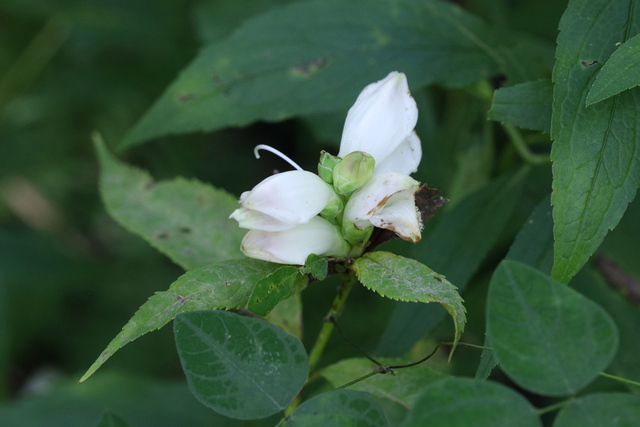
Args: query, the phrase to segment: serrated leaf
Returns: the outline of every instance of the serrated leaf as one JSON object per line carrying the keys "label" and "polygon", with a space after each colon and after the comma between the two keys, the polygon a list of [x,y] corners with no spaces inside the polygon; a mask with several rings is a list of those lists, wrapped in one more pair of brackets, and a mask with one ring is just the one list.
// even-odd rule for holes
{"label": "serrated leaf", "polygon": [[79,382],[84,381],[96,371],[105,361],[126,344],[147,333],[160,328],[173,319],[177,314],[189,311],[209,309],[227,309],[244,307],[247,303],[253,287],[260,279],[276,270],[280,265],[252,259],[244,259],[219,262],[192,270],[179,277],[170,287],[168,291],[156,293],[145,303],[139,309],[121,331],[109,344],[105,350],[84,375]]}
{"label": "serrated leaf", "polygon": [[378,402],[370,394],[352,390],[335,390],[317,396],[305,402],[294,411],[285,425],[287,427],[316,427],[339,426],[378,427],[384,427],[388,425],[386,417]]}
{"label": "serrated leaf", "polygon": [[307,354],[301,342],[270,323],[261,319],[241,316],[233,313],[213,310],[180,314],[173,323],[177,348],[190,389],[200,402],[219,413],[235,419],[254,419],[263,418],[283,410],[296,396],[306,382],[309,366]]}
{"label": "serrated leaf", "polygon": [[[388,399],[401,405],[406,408],[410,408],[425,385],[449,376],[445,373],[435,370],[425,364],[421,364],[410,368],[394,370],[395,374],[378,374],[350,386],[349,389],[366,392],[376,397]],[[340,361],[323,369],[320,373],[335,387],[339,387],[367,374],[378,367],[366,358],[354,358]],[[389,365],[404,365],[412,362],[402,359],[378,359],[382,363]]]}
{"label": "serrated leaf", "polygon": [[491,280],[487,304],[487,334],[492,342],[495,356],[504,372],[520,386],[535,393],[551,396],[561,396],[575,393],[590,383],[609,365],[616,353],[618,342],[618,332],[613,320],[603,309],[577,292],[524,264],[505,259],[497,268]]}
{"label": "serrated leaf", "polygon": [[463,302],[455,287],[442,276],[436,273],[428,267],[414,260],[402,257],[388,252],[381,251],[366,253],[363,257],[356,259],[352,267],[361,283],[366,287],[385,297],[400,301],[428,303],[433,302],[438,302],[449,312],[454,322],[456,333],[454,343],[454,349],[464,329],[466,318]]}
{"label": "serrated leaf", "polygon": [[553,73],[554,97],[551,137],[554,141],[551,154],[554,180],[552,197],[555,241],[552,277],[566,284],[581,268],[601,243],[607,232],[616,226],[628,205],[634,198],[640,181],[640,127],[637,122],[640,111],[640,88],[631,89],[588,107],[584,104],[587,93],[602,64],[607,61],[619,42],[624,42],[640,23],[640,8],[630,8],[630,0],[575,0],[570,3],[561,21],[556,54],[557,60]]}
{"label": "serrated leaf", "polygon": [[[439,272],[446,272],[447,276],[458,288],[461,293],[485,256],[494,245],[504,226],[511,217],[523,187],[525,175],[513,175],[500,178],[462,200],[443,216],[432,229],[426,228],[423,233],[423,241],[412,249],[413,256],[423,264],[427,264]],[[423,336],[427,334],[443,320],[447,313],[440,306],[404,303],[400,302],[396,306],[376,352],[378,355],[402,357]],[[409,323],[412,327],[406,328]]]}
{"label": "serrated leaf", "polygon": [[479,427],[541,427],[542,425],[534,409],[528,401],[510,389],[502,385],[488,381],[480,381],[464,378],[448,378],[428,385],[416,401],[401,427],[466,427],[470,426]]}
{"label": "serrated leaf", "polygon": [[488,113],[488,119],[528,129],[549,133],[551,126],[551,122],[553,95],[553,83],[549,80],[540,80],[533,82],[528,82],[501,88],[495,92],[493,100],[492,106]]}
{"label": "serrated leaf", "polygon": [[279,268],[274,272],[258,281],[249,299],[247,308],[253,313],[263,317],[267,315],[283,300],[289,297],[294,293],[298,293],[304,289],[308,283],[308,278],[300,273],[300,267],[285,266]]}
{"label": "serrated leaf", "polygon": [[580,398],[572,402],[560,411],[554,421],[553,427],[598,427],[605,426],[628,427],[636,427],[640,421],[640,396],[622,393],[595,393]]}
{"label": "serrated leaf", "polygon": [[107,211],[120,224],[132,233],[139,235],[186,270],[215,262],[243,256],[239,248],[246,230],[242,230],[229,216],[238,206],[237,199],[227,192],[197,181],[180,178],[158,183],[154,182],[149,174],[121,162],[110,153],[98,136],[94,136],[94,142],[101,166],[100,183],[100,192]]}
{"label": "serrated leaf", "polygon": [[550,196],[541,201],[529,217],[517,235],[506,257],[508,259],[524,263],[541,271],[547,274],[551,274],[551,270],[553,266],[553,224],[550,200]]}
{"label": "serrated leaf", "polygon": [[129,146],[161,135],[200,131],[210,131],[228,126],[242,126],[257,120],[276,121],[295,116],[349,108],[364,86],[382,78],[392,70],[406,72],[413,89],[432,83],[458,87],[489,77],[503,69],[515,82],[530,80],[539,75],[537,64],[545,49],[538,47],[538,43],[511,33],[501,33],[453,4],[436,0],[417,2],[409,0],[315,0],[291,3],[249,20],[228,38],[205,47],[124,139],[121,146]]}
{"label": "serrated leaf", "polygon": [[601,101],[633,87],[640,85],[640,35],[636,35],[618,46],[604,65],[598,74],[586,98],[586,105],[588,106]]}

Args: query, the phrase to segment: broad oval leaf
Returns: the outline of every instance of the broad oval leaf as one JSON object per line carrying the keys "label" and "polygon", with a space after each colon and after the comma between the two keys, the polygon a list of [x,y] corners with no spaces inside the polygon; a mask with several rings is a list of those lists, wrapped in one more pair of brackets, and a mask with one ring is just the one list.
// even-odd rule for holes
{"label": "broad oval leaf", "polygon": [[382,78],[394,69],[406,72],[413,88],[435,83],[458,87],[483,79],[502,70],[516,82],[534,79],[540,75],[538,63],[542,56],[546,60],[546,47],[514,34],[503,34],[456,6],[439,0],[417,2],[410,0],[315,0],[298,2],[272,10],[249,20],[228,38],[205,47],[124,139],[122,145],[127,146],[162,135],[198,131],[210,131],[228,126],[241,126],[257,120],[276,121],[295,116],[347,108],[354,102],[359,91],[366,85]]}
{"label": "broad oval leaf", "polygon": [[370,394],[352,390],[335,390],[317,396],[305,402],[294,411],[285,425],[287,427],[316,427],[339,426],[378,427],[384,427],[388,425],[386,417],[378,402]]}
{"label": "broad oval leaf", "polygon": [[282,301],[297,293],[301,292],[307,285],[309,280],[307,276],[301,275],[299,267],[287,266],[283,266],[264,278],[257,282],[249,299],[247,308],[253,313],[263,317],[267,315]]}
{"label": "broad oval leaf", "polygon": [[542,200],[528,218],[518,233],[505,258],[524,263],[533,267],[547,274],[551,274],[551,270],[553,266],[553,224],[550,200],[550,195]]}
{"label": "broad oval leaf", "polygon": [[481,381],[464,378],[448,378],[429,384],[419,396],[401,427],[466,427],[470,426],[479,427],[541,427],[542,425],[534,409],[527,400],[510,389],[502,385],[488,381]]}
{"label": "broad oval leaf", "polygon": [[497,268],[491,280],[487,304],[487,333],[491,340],[496,358],[502,370],[519,385],[535,393],[551,396],[560,396],[575,393],[595,379],[601,371],[607,367],[615,355],[618,344],[617,328],[609,315],[600,307],[577,292],[526,265],[513,261],[505,260]]}
{"label": "broad oval leaf", "polygon": [[601,427],[605,426],[628,427],[635,427],[639,425],[640,421],[640,396],[623,393],[597,393],[585,396],[571,403],[559,412],[554,422],[553,427]]}
{"label": "broad oval leaf", "polygon": [[242,257],[240,245],[246,230],[241,230],[229,216],[238,206],[237,199],[227,192],[197,181],[180,178],[169,181],[155,183],[148,173],[130,166],[121,162],[110,153],[98,136],[94,136],[94,141],[101,167],[100,180],[100,192],[107,211],[115,220],[129,231],[140,236],[183,268],[188,270],[218,261]]}
{"label": "broad oval leaf", "polygon": [[140,308],[124,327],[122,331],[111,341],[105,350],[84,375],[79,382],[84,381],[96,371],[105,361],[126,344],[147,333],[160,328],[173,319],[177,314],[189,311],[209,309],[227,309],[245,307],[254,285],[264,277],[281,267],[281,265],[252,259],[245,258],[216,263],[189,271],[176,280],[170,287],[168,291],[156,293],[144,304]]}
{"label": "broad oval leaf", "polygon": [[430,303],[428,302],[438,302],[447,310],[453,319],[456,332],[454,343],[454,349],[464,329],[466,318],[463,302],[455,287],[442,276],[417,261],[399,256],[388,252],[380,251],[367,253],[363,257],[356,259],[352,267],[363,285],[385,297],[401,301]]}
{"label": "broad oval leaf", "polygon": [[107,412],[101,415],[96,427],[130,427],[132,426],[119,416],[111,412]]}
{"label": "broad oval leaf", "polygon": [[625,41],[640,26],[640,7],[630,7],[635,2],[628,0],[575,0],[570,2],[561,21],[556,54],[557,60],[553,73],[554,95],[551,136],[554,141],[551,153],[553,164],[553,191],[552,196],[555,244],[552,277],[566,284],[577,273],[601,243],[605,235],[618,224],[629,203],[633,200],[640,182],[640,127],[637,122],[640,111],[640,88],[631,89],[588,107],[584,104],[587,93],[601,66],[616,48],[616,43]]}
{"label": "broad oval leaf", "polygon": [[[405,369],[395,369],[393,374],[377,374],[350,386],[349,389],[366,392],[376,397],[388,399],[401,405],[406,408],[410,408],[426,384],[448,377],[449,375],[431,368],[425,363]],[[354,358],[340,361],[323,369],[321,373],[335,388],[340,387],[371,372],[378,367],[366,358]],[[377,359],[382,363],[389,365],[404,365],[412,362],[404,359]]]}
{"label": "broad oval leaf", "polygon": [[254,419],[263,418],[283,410],[295,397],[305,384],[309,366],[307,354],[301,342],[265,320],[241,316],[230,312],[213,310],[185,313],[175,317],[174,328],[177,348],[190,389],[200,402],[219,413],[235,419]]}
{"label": "broad oval leaf", "polygon": [[551,126],[552,105],[553,97],[553,85],[550,80],[538,80],[540,81],[522,83],[514,86],[510,86],[501,88],[495,92],[491,108],[488,113],[488,119],[513,125],[523,128],[549,133]]}
{"label": "broad oval leaf", "polygon": [[601,101],[633,87],[640,85],[640,34],[639,33],[622,44],[613,53],[598,74],[587,96],[586,101],[587,106]]}

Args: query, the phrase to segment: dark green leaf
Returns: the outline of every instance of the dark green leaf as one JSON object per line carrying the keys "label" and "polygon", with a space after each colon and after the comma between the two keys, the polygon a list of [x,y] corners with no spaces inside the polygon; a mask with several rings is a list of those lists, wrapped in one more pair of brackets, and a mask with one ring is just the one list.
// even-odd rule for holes
{"label": "dark green leaf", "polygon": [[633,87],[640,85],[640,35],[636,35],[620,45],[617,48],[611,55],[598,74],[590,90],[586,99],[586,105],[588,106],[601,101]]}
{"label": "dark green leaf", "polygon": [[522,397],[503,385],[487,381],[480,381],[464,378],[448,378],[428,385],[416,400],[414,408],[410,412],[401,427],[466,427],[470,426],[479,427],[541,427],[540,421],[533,407]]}
{"label": "dark green leaf", "polygon": [[[37,393],[26,395],[14,401],[0,403],[0,425],[7,427],[75,427],[95,426],[98,419],[104,413],[106,408],[129,422],[132,427],[209,427],[213,426],[236,427],[250,427],[245,423],[240,423],[217,414],[202,405],[193,397],[184,381],[162,381],[138,378],[130,372],[126,374],[116,374],[109,372],[95,375],[91,381],[78,385],[76,380],[58,380],[50,383],[48,388]],[[272,427],[276,422],[267,425]]]}
{"label": "dark green leaf", "polygon": [[122,331],[110,342],[106,349],[83,376],[80,381],[84,381],[90,376],[114,353],[126,344],[147,333],[160,328],[173,319],[177,314],[189,311],[208,309],[227,309],[244,307],[247,303],[253,287],[257,282],[277,269],[281,265],[245,258],[244,259],[221,262],[189,271],[176,280],[166,292],[158,292],[153,296],[141,307],[124,327]]}
{"label": "dark green leaf", "polygon": [[412,259],[402,257],[388,252],[381,251],[366,253],[363,257],[356,259],[352,267],[361,283],[366,287],[388,298],[401,301],[426,303],[433,302],[438,302],[446,309],[453,319],[456,332],[454,343],[454,349],[463,331],[466,320],[465,309],[462,303],[463,301],[453,285],[442,276],[436,273],[428,267]]}
{"label": "dark green leaf", "polygon": [[539,81],[523,83],[514,86],[504,87],[495,92],[492,106],[488,113],[488,119],[514,125],[523,128],[549,133],[551,126],[551,121],[553,94],[553,85],[550,80],[539,80]]}
{"label": "dark green leaf", "polygon": [[364,86],[382,78],[393,69],[407,73],[411,87],[416,88],[433,83],[459,87],[488,77],[503,69],[517,82],[536,78],[540,49],[536,43],[513,34],[500,33],[458,7],[438,0],[419,2],[408,0],[315,0],[293,3],[248,20],[240,29],[224,40],[207,46],[168,89],[125,138],[122,145],[127,146],[162,135],[198,131],[210,131],[224,127],[245,125],[257,120],[276,121],[295,116],[346,108],[353,103]]}
{"label": "dark green leaf", "polygon": [[366,393],[352,390],[336,390],[321,394],[305,402],[293,412],[285,427],[316,427],[339,426],[378,427],[384,427],[388,425],[386,417],[382,409],[375,399]]}
{"label": "dark green leaf", "polygon": [[327,276],[328,272],[328,261],[320,256],[314,254],[310,254],[305,262],[305,266],[300,269],[301,274],[311,274],[315,278],[320,281],[324,280]]}
{"label": "dark green leaf", "polygon": [[203,404],[228,417],[240,419],[254,419],[263,418],[283,410],[295,397],[306,382],[309,365],[305,350],[301,342],[272,324],[261,319],[241,316],[233,313],[215,310],[185,313],[175,317],[174,328],[177,348],[191,391]]}
{"label": "dark green leaf", "polygon": [[97,424],[97,427],[131,427],[131,425],[129,424],[116,414],[108,412],[101,416]]}
{"label": "dark green leaf", "polygon": [[142,237],[152,245],[187,270],[217,261],[241,257],[240,244],[246,231],[239,228],[234,220],[229,219],[229,215],[238,207],[237,199],[228,193],[197,181],[178,178],[172,181],[156,183],[146,172],[136,169],[117,160],[96,135],[95,144],[101,166],[100,189],[105,206],[110,215],[129,231]]}
{"label": "dark green leaf", "polygon": [[[640,329],[640,307],[626,300],[621,292],[614,292],[610,286],[591,268],[585,268],[575,277],[575,288],[583,294],[603,307],[613,318],[619,331],[620,339],[619,347],[615,358],[607,369],[607,373],[620,376],[640,383],[640,365],[637,358],[640,353],[640,341],[637,334]],[[602,267],[598,261],[595,266],[602,272]],[[636,390],[635,386],[629,386]]]}
{"label": "dark green leaf", "polygon": [[303,290],[308,283],[308,278],[300,274],[300,267],[285,266],[279,268],[269,275],[258,281],[249,299],[247,308],[253,313],[263,317],[267,315],[283,300]]}
{"label": "dark green leaf", "polygon": [[240,8],[235,0],[224,0],[208,1],[204,0],[197,3],[194,8],[193,15],[195,26],[198,34],[203,42],[210,42],[217,41],[227,36],[247,19],[265,12],[274,7],[291,2],[293,0],[243,0]]}
{"label": "dark green leaf", "polygon": [[560,411],[554,422],[553,427],[601,427],[605,426],[628,427],[636,427],[640,422],[640,396],[621,393],[598,393],[585,396],[573,402]]}
{"label": "dark green leaf", "polygon": [[[481,355],[480,362],[475,375],[475,379],[487,380],[489,377],[492,371],[497,365],[497,361],[494,354],[493,350],[483,349]],[[491,340],[488,335],[485,335],[484,347],[492,348]]]}
{"label": "dark green leaf", "polygon": [[[421,364],[410,368],[394,370],[395,374],[377,374],[362,381],[350,386],[349,389],[366,392],[376,397],[388,399],[397,403],[406,408],[410,408],[425,385],[449,376],[439,371],[435,370],[425,364]],[[335,387],[339,387],[367,374],[378,367],[366,358],[355,358],[353,359],[345,359],[322,370],[321,374]],[[403,359],[379,359],[380,362],[390,366],[407,364],[411,362]]]}
{"label": "dark green leaf", "polygon": [[507,255],[506,258],[529,265],[547,274],[551,274],[551,270],[553,266],[553,222],[551,212],[550,197],[546,197],[539,204],[527,220],[518,234]]}
{"label": "dark green leaf", "polygon": [[[504,225],[512,215],[524,183],[524,175],[516,175],[501,178],[462,200],[436,223],[435,227],[430,229],[428,223],[423,233],[423,241],[414,247],[413,252],[417,260],[446,275],[451,282],[456,284],[461,293],[485,256],[494,245]],[[419,304],[397,303],[387,328],[376,351],[378,355],[393,356],[403,356],[417,340],[431,331],[447,315],[440,306]]]}
{"label": "dark green leaf", "polygon": [[302,304],[300,294],[297,294],[281,302],[264,318],[300,340],[302,340],[303,331]]}
{"label": "dark green leaf", "polygon": [[487,334],[491,339],[496,357],[502,370],[519,385],[535,393],[552,396],[560,396],[575,393],[595,379],[601,371],[607,367],[615,355],[618,344],[618,333],[614,322],[603,309],[577,292],[557,282],[546,275],[524,264],[505,259],[492,276],[487,305]]}
{"label": "dark green leaf", "polygon": [[630,201],[634,199],[640,180],[640,127],[637,122],[640,111],[640,89],[631,89],[589,107],[585,106],[585,99],[602,63],[606,62],[619,42],[625,42],[640,24],[640,7],[633,8],[633,0],[573,0],[569,5],[561,21],[556,54],[557,60],[553,73],[554,99],[551,136],[554,141],[551,154],[554,180],[552,197],[555,241],[553,277],[565,284],[577,273],[601,243],[607,232],[616,226]]}

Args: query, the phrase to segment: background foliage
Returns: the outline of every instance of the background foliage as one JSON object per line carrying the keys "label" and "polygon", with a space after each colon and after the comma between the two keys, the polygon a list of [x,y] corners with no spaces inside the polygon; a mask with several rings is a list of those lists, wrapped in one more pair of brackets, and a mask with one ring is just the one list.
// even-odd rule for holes
{"label": "background foliage", "polygon": [[[254,290],[248,278],[278,274],[285,283],[292,273],[265,265],[225,263],[238,256],[239,231],[225,221],[239,194],[286,164],[271,158],[253,159],[253,146],[263,142],[282,150],[308,170],[315,170],[320,149],[336,153],[346,112],[364,86],[394,70],[405,71],[420,113],[417,129],[425,153],[416,179],[440,190],[451,201],[427,224],[420,244],[392,241],[381,249],[418,260],[459,289],[468,314],[462,342],[493,347],[495,352],[459,347],[448,365],[446,346],[424,365],[366,379],[349,390],[329,391],[367,373],[371,364],[338,336],[332,337],[319,367],[322,377],[303,391],[304,402],[290,419],[289,425],[329,425],[337,422],[326,408],[343,408],[348,417],[373,425],[473,425],[593,425],[607,425],[613,415],[634,426],[640,418],[640,388],[601,377],[601,371],[640,382],[639,201],[633,201],[640,181],[640,141],[638,113],[640,7],[635,0],[469,0],[465,1],[361,0],[354,1],[216,0],[3,0],[0,4],[0,425],[113,425],[146,426],[203,425],[274,425],[282,418],[276,414],[300,391],[300,373],[290,368],[284,401],[240,416],[204,400],[192,383],[198,371],[179,357],[199,346],[182,328],[194,328],[203,312],[181,314],[175,323],[176,341],[169,326],[122,347],[132,339],[164,325],[181,311],[243,307]],[[368,353],[402,365],[422,358],[440,341],[452,341],[460,327],[441,305],[410,302],[436,299],[442,295],[403,298],[387,283],[371,283],[354,287],[339,326]],[[268,319],[311,348],[340,281],[332,277],[281,303]],[[192,279],[221,286],[217,301],[192,299],[176,308],[168,303],[184,292],[194,292]],[[166,317],[149,324],[141,308],[142,329],[119,331],[155,291],[146,308],[166,310]],[[112,349],[123,348],[86,382],[76,383],[116,335]],[[207,268],[214,261],[239,274],[232,284]],[[91,133],[98,130],[107,144],[91,144]],[[277,302],[266,301],[255,310],[270,311]],[[218,412],[238,418],[265,418],[257,421],[230,420]],[[273,325],[261,324],[266,333],[281,334]],[[319,411],[328,417],[318,420],[309,415]],[[559,402],[560,413],[545,410]],[[290,280],[291,290],[305,286]]]}

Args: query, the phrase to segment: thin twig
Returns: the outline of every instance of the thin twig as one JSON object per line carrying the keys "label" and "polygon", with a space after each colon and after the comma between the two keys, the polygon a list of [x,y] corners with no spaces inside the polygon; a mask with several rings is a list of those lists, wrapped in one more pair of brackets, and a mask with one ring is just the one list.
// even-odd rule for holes
{"label": "thin twig", "polygon": [[601,372],[600,375],[601,376],[618,381],[640,387],[640,382],[638,382],[621,377]]}

